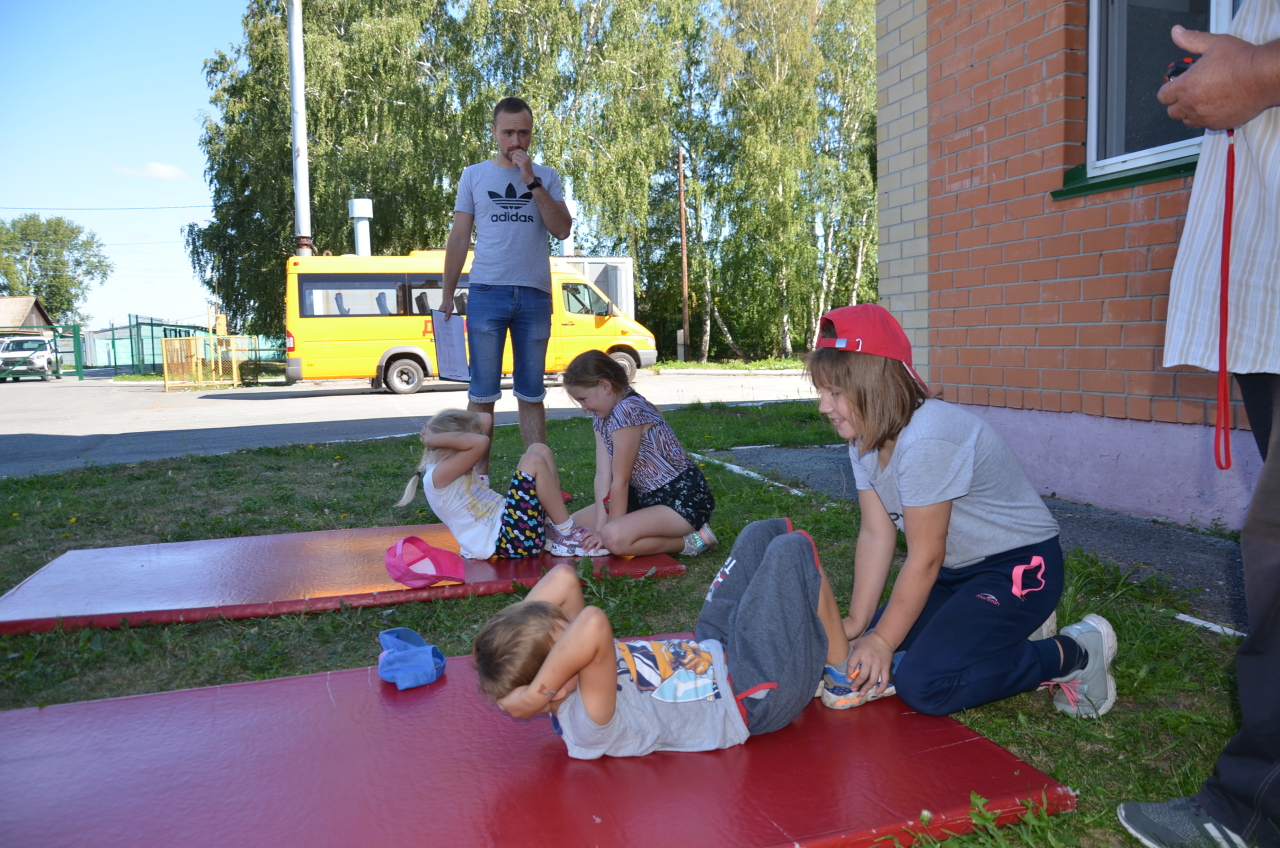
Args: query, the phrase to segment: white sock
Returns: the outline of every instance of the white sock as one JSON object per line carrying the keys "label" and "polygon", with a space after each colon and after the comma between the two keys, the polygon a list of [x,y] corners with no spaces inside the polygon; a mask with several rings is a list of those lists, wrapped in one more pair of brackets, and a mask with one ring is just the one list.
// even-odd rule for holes
{"label": "white sock", "polygon": [[562,524],[552,524],[558,532],[562,534],[567,534],[572,528],[574,524],[572,517],[571,517]]}

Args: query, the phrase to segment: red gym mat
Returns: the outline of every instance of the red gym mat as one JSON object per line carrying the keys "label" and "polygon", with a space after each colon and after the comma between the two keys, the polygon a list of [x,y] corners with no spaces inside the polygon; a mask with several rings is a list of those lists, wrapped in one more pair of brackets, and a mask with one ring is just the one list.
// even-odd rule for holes
{"label": "red gym mat", "polygon": [[[467,560],[467,584],[427,589],[409,589],[389,578],[384,565],[385,550],[405,535],[415,535],[438,547],[458,551],[457,543],[443,524],[324,531],[70,551],[40,569],[0,598],[0,634],[96,627],[192,621],[218,617],[237,619],[336,609],[343,604],[359,607],[510,592],[514,582],[531,587],[546,569],[566,560],[545,554],[529,559],[489,561]],[[683,575],[685,566],[666,554],[630,558],[610,556],[591,558],[597,576],[606,567],[611,575],[643,576],[653,571],[655,576]]]}
{"label": "red gym mat", "polygon": [[401,692],[380,680],[373,668],[0,713],[0,832],[11,846],[259,845],[466,846],[870,846],[892,836],[909,845],[923,809],[932,811],[932,834],[967,832],[971,793],[982,795],[1004,824],[1017,818],[1026,798],[1054,813],[1075,809],[1073,792],[952,719],[915,714],[893,697],[840,713],[815,702],[790,726],[728,750],[702,753],[660,753],[641,758],[572,761],[545,717],[517,723],[482,700],[468,658],[449,658],[446,675],[435,684]]}

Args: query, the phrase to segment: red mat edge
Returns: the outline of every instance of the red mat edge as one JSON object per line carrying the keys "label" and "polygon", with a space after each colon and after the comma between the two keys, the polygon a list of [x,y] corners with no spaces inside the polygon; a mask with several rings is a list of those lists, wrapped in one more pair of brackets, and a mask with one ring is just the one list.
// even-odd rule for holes
{"label": "red mat edge", "polygon": [[[0,635],[14,635],[86,628],[115,629],[128,626],[195,622],[218,618],[233,620],[339,610],[344,606],[355,607],[388,606],[417,601],[445,600],[473,596],[479,597],[510,592],[517,585],[531,588],[541,578],[532,577],[505,581],[494,581],[430,588],[395,590],[331,596],[276,602],[133,612],[0,621]],[[627,575],[639,580],[651,573],[655,576],[673,577],[683,575],[687,570],[682,563],[674,560],[676,566],[654,567],[644,574]],[[598,577],[601,569],[593,564],[593,573]]]}
{"label": "red mat edge", "polygon": [[[917,844],[916,840],[926,834],[939,841],[972,832],[977,829],[970,817],[970,806],[941,811],[932,810],[933,817],[928,827],[904,825],[869,834],[862,831],[835,832],[797,841],[793,840],[776,844],[765,848],[876,848],[899,843],[904,848]],[[1026,805],[1029,800],[1033,810],[1051,815],[1076,811],[1079,793],[1045,775],[1052,783],[1041,788],[1039,798],[1016,799],[1016,804],[995,807],[988,802],[986,810],[997,814],[993,822],[996,827],[1003,827],[1018,822],[1028,810]],[[997,745],[986,737],[978,735],[990,745]]]}

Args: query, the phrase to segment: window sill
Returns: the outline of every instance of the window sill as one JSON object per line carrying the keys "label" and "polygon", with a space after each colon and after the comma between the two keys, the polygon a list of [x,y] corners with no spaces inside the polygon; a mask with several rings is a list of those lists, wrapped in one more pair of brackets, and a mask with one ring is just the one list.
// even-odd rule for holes
{"label": "window sill", "polygon": [[1051,192],[1052,200],[1061,200],[1182,177],[1194,175],[1198,158],[1197,154],[1119,172],[1089,178],[1085,164],[1066,170],[1063,179],[1063,188]]}

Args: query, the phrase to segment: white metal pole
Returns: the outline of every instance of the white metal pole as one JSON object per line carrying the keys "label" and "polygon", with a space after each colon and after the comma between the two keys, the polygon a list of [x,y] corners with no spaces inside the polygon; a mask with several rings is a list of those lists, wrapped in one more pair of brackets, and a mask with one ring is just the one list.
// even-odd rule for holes
{"label": "white metal pole", "polygon": [[295,238],[297,255],[310,256],[312,252],[309,187],[309,174],[305,101],[305,79],[301,0],[289,0],[287,9],[289,56],[295,214]]}
{"label": "white metal pole", "polygon": [[349,203],[349,217],[353,220],[354,230],[354,245],[356,256],[371,256],[370,223],[372,216],[372,199],[351,199]]}

